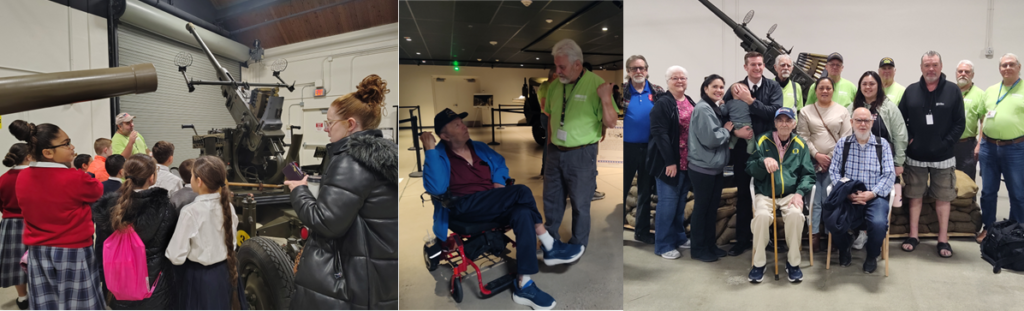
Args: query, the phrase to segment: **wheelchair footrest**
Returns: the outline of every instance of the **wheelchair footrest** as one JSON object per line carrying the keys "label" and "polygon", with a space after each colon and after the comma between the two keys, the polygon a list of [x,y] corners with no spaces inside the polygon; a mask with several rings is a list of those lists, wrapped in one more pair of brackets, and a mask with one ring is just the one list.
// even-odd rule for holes
{"label": "wheelchair footrest", "polygon": [[495,295],[509,288],[514,285],[516,278],[516,274],[507,274],[486,284],[485,288],[490,291],[490,295],[484,295],[483,298],[487,298]]}

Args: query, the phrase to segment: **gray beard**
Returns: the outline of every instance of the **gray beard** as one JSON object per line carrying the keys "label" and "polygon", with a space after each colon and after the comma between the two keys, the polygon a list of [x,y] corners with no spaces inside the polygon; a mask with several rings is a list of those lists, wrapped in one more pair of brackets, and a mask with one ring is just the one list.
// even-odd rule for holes
{"label": "gray beard", "polygon": [[959,79],[958,78],[957,83],[958,87],[964,87],[971,84],[971,81],[963,78]]}
{"label": "gray beard", "polygon": [[563,84],[568,84],[572,81],[568,78],[560,77],[557,79]]}
{"label": "gray beard", "polygon": [[854,133],[857,139],[860,140],[866,140],[870,139],[870,132],[860,133],[862,132],[856,131]]}

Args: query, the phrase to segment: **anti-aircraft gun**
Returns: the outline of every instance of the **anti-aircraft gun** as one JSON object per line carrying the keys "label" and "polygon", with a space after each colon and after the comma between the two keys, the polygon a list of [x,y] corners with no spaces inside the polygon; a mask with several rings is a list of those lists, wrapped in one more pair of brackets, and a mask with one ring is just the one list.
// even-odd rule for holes
{"label": "anti-aircraft gun", "polygon": [[[293,285],[292,263],[299,253],[308,233],[291,207],[290,196],[285,187],[280,184],[284,181],[283,168],[298,158],[303,135],[292,133],[290,144],[284,144],[285,134],[281,120],[283,100],[277,93],[281,87],[294,92],[294,84],[288,86],[279,75],[287,66],[287,61],[282,59],[272,63],[273,76],[281,83],[250,83],[236,80],[217,60],[202,39],[193,24],[189,23],[185,27],[194,37],[214,67],[217,77],[216,81],[190,79],[185,72],[192,62],[192,55],[180,52],[174,60],[191,93],[196,86],[207,85],[220,86],[224,104],[237,125],[232,128],[213,129],[201,135],[192,124],[181,125],[194,131],[193,148],[200,149],[202,155],[218,156],[228,167],[228,184],[234,194],[233,205],[240,214],[237,239],[240,246],[238,253],[239,278],[245,289],[245,298],[253,309],[285,309],[289,306]],[[316,168],[306,173],[320,173]],[[289,130],[299,127],[293,125]]]}
{"label": "anti-aircraft gun", "polygon": [[[708,0],[699,0],[702,4],[729,26],[742,41],[740,45],[747,52],[755,51],[762,54],[766,69],[778,76],[774,68],[776,57],[781,54],[791,54],[792,47],[788,50],[771,37],[778,24],[773,24],[766,35],[768,40],[762,39],[752,32],[747,26],[754,16],[754,10],[749,11],[745,17],[742,24],[738,24]],[[789,78],[803,86],[803,98],[807,98],[808,87],[816,81],[825,69],[827,55],[808,53],[800,53],[794,61],[794,70]]]}
{"label": "anti-aircraft gun", "polygon": [[150,63],[111,68],[71,71],[0,78],[0,110],[0,114],[9,114],[79,102],[126,95],[154,92],[157,88],[157,77],[155,67]]}

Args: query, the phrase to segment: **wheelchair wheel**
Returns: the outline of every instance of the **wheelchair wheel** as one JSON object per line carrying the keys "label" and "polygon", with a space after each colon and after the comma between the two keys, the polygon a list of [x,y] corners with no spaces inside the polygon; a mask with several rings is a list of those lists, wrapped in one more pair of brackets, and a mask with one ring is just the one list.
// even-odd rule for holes
{"label": "wheelchair wheel", "polygon": [[461,280],[462,279],[458,277],[454,277],[451,282],[450,293],[452,297],[456,303],[461,303],[463,298],[463,290]]}
{"label": "wheelchair wheel", "polygon": [[428,253],[426,249],[425,249],[423,254],[427,270],[432,272],[436,270],[438,266],[438,262],[436,262],[430,258],[430,254]]}

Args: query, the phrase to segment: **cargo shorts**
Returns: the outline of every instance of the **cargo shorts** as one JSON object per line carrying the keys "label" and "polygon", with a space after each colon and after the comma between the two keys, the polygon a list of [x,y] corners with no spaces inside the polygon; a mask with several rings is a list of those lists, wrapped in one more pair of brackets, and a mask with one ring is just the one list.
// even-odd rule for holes
{"label": "cargo shorts", "polygon": [[903,176],[906,182],[906,186],[902,193],[906,198],[915,199],[921,199],[926,195],[933,198],[938,201],[949,202],[957,198],[955,167],[941,169],[906,165]]}

